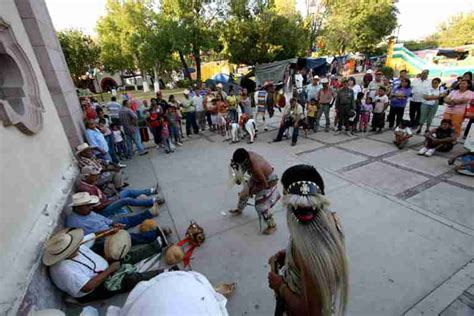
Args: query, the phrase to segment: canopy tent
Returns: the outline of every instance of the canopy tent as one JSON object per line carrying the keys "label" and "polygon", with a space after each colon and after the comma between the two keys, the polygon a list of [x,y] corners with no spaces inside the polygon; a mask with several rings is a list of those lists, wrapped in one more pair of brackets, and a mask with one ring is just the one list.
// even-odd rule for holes
{"label": "canopy tent", "polygon": [[290,59],[269,63],[261,64],[255,66],[255,73],[256,81],[257,85],[262,85],[266,81],[270,81],[277,82],[284,81],[288,76],[288,69],[290,64],[297,62],[297,58]]}
{"label": "canopy tent", "polygon": [[219,82],[224,84],[228,82],[229,80],[229,75],[224,73],[218,73],[214,75],[209,79],[215,80],[213,81]]}
{"label": "canopy tent", "polygon": [[306,59],[306,63],[305,67],[309,69],[312,69],[312,73],[315,75],[321,76],[325,76],[327,73],[329,69],[329,65],[326,60],[326,58],[304,58]]}

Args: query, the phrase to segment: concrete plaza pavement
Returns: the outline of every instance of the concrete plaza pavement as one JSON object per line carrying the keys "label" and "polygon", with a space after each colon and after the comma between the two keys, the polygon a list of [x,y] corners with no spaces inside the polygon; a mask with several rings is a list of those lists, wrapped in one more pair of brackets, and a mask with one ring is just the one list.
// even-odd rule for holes
{"label": "concrete plaza pavement", "polygon": [[[296,147],[290,147],[290,140],[272,144],[279,118],[275,117],[270,124],[270,131],[261,133],[254,144],[249,145],[244,142],[232,145],[224,141],[221,136],[208,132],[185,139],[185,144],[172,154],[152,148],[148,155],[128,162],[126,172],[133,187],[148,187],[159,181],[166,204],[157,220],[160,224],[172,226],[175,231],[174,241],[182,237],[191,220],[195,220],[205,228],[207,241],[193,253],[192,269],[206,275],[212,283],[237,282],[237,289],[227,305],[230,315],[272,315],[274,307],[273,292],[267,287],[268,257],[287,245],[288,233],[285,221],[285,211],[279,203],[274,210],[278,228],[273,236],[265,236],[259,233],[257,213],[250,205],[239,217],[229,216],[228,210],[236,206],[238,187],[230,188],[228,167],[231,155],[236,148],[243,147],[261,154],[272,163],[279,175],[288,167],[300,163],[308,163],[317,167],[324,179],[332,210],[339,214],[346,234],[346,243],[350,265],[351,291],[348,315],[460,315],[464,311],[473,312],[462,298],[472,292],[474,281],[474,179],[455,175],[447,164],[448,155],[436,155],[430,158],[418,156],[416,152],[424,141],[419,135],[411,139],[407,148],[399,151],[392,143],[392,133],[387,131],[381,134],[364,133],[356,136],[336,135],[324,132],[312,133],[305,139],[301,133]],[[108,304],[122,305],[126,295],[120,295],[99,305],[102,314]],[[462,152],[462,145],[458,144],[453,151]]]}

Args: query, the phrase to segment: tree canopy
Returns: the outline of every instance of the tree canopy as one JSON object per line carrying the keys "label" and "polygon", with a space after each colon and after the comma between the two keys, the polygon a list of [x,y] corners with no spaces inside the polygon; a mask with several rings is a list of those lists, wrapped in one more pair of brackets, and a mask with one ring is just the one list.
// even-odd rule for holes
{"label": "tree canopy", "polygon": [[100,66],[99,54],[100,56],[100,48],[91,37],[76,29],[69,29],[57,33],[58,38],[64,54],[70,73],[75,84],[77,85],[81,77],[87,73],[89,69]]}
{"label": "tree canopy", "polygon": [[467,13],[463,13],[450,17],[447,22],[441,24],[437,32],[433,34],[431,38],[437,41],[440,46],[447,47],[458,46],[470,44],[474,44],[474,11],[472,11]]}

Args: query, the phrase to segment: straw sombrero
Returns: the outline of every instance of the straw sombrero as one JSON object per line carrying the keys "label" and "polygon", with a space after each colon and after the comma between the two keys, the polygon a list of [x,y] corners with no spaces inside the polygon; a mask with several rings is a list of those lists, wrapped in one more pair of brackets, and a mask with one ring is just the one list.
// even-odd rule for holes
{"label": "straw sombrero", "polygon": [[131,248],[131,238],[129,233],[125,230],[119,230],[119,231],[105,239],[104,250],[105,257],[110,260],[111,259],[117,261],[123,259],[127,255]]}
{"label": "straw sombrero", "polygon": [[86,205],[95,204],[99,203],[100,199],[96,196],[95,195],[91,195],[87,192],[79,192],[72,195],[72,203],[68,206],[79,206]]}
{"label": "straw sombrero", "polygon": [[77,155],[83,151],[87,149],[91,149],[91,148],[88,143],[84,143],[79,145],[76,147],[76,155]]}
{"label": "straw sombrero", "polygon": [[67,258],[76,251],[79,247],[83,239],[84,233],[82,229],[68,228],[62,230],[55,234],[47,241],[42,260],[46,266],[51,266]]}

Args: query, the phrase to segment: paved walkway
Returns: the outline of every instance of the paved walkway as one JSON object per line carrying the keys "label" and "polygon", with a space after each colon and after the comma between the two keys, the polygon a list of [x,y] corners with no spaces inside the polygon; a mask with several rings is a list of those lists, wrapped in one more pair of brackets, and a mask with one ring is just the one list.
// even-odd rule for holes
{"label": "paved walkway", "polygon": [[[208,237],[204,245],[195,251],[191,268],[204,274],[214,283],[229,281],[237,282],[237,290],[228,304],[229,315],[272,315],[274,306],[273,293],[267,288],[268,257],[286,246],[288,233],[285,222],[285,212],[279,204],[275,211],[278,230],[273,236],[259,235],[257,214],[249,206],[241,217],[230,217],[226,211],[236,206],[238,188],[228,189],[228,164],[233,151],[240,146],[260,153],[270,161],[280,175],[287,167],[299,163],[309,163],[315,165],[323,176],[332,208],[341,218],[346,234],[351,276],[351,296],[348,315],[439,315],[463,315],[458,313],[448,313],[448,308],[467,307],[464,297],[474,282],[474,211],[474,180],[453,174],[447,163],[448,156],[421,157],[415,154],[424,139],[416,135],[405,150],[398,150],[392,143],[392,133],[373,134],[369,133],[358,136],[348,136],[322,132],[299,138],[297,146],[290,148],[290,141],[271,143],[276,134],[277,118],[273,118],[271,131],[259,134],[256,143],[249,145],[243,142],[233,146],[223,141],[222,137],[208,132],[185,140],[185,145],[169,156],[162,150],[151,149],[150,154],[129,162],[127,170],[132,186],[141,187],[151,186],[158,179],[167,202],[164,211],[156,220],[162,224],[172,226],[181,238],[190,220],[195,220],[205,228]],[[101,304],[123,304],[124,294]],[[454,152],[462,152],[462,145],[456,145]]]}

